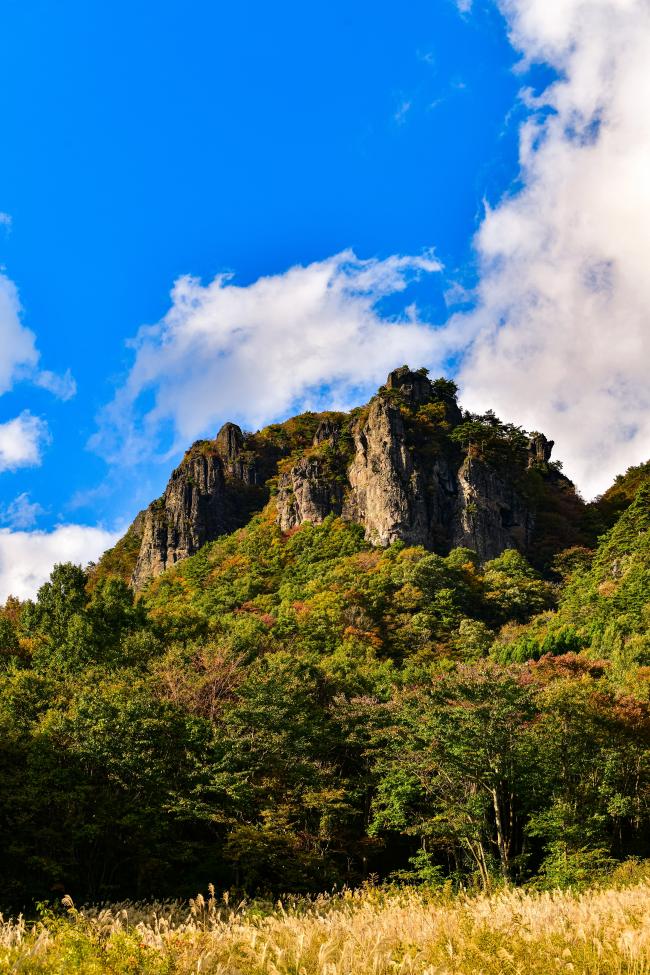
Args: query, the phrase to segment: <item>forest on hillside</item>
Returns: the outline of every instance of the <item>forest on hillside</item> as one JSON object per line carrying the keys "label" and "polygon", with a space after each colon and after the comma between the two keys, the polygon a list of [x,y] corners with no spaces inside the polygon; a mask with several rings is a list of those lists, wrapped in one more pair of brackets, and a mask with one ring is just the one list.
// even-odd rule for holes
{"label": "forest on hillside", "polygon": [[605,530],[594,547],[575,546],[559,554],[543,573],[513,549],[481,565],[470,549],[453,549],[446,557],[398,541],[385,549],[369,546],[360,527],[335,517],[281,533],[271,504],[244,528],[211,543],[152,582],[138,598],[120,577],[60,564],[32,602],[9,599],[0,613],[0,905],[11,910],[70,894],[76,902],[189,895],[211,883],[248,894],[319,891],[374,879],[490,889],[504,881],[551,887],[591,883],[625,859],[650,857],[650,490],[646,466],[630,471],[598,504]]}

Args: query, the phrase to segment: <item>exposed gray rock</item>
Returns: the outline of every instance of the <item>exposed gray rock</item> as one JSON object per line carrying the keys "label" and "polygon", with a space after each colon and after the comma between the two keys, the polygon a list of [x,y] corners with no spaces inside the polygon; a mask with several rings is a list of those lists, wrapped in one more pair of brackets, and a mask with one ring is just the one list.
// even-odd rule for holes
{"label": "exposed gray rock", "polygon": [[387,389],[398,389],[408,401],[417,404],[428,402],[432,399],[432,385],[425,372],[414,372],[407,366],[402,366],[392,371],[387,378],[385,385]]}
{"label": "exposed gray rock", "polygon": [[455,397],[455,385],[443,379],[432,382],[428,377],[425,370],[412,371],[408,366],[403,366],[391,372],[387,378],[385,386],[387,390],[399,391],[401,399],[412,406],[420,406],[427,403],[438,402],[444,406],[447,420],[454,426],[462,421],[462,414]]}
{"label": "exposed gray rock", "polygon": [[525,551],[530,543],[534,526],[534,516],[529,506],[524,503],[511,484],[502,478],[496,470],[481,460],[467,456],[459,469],[457,477],[458,489],[457,504],[450,547],[465,547],[475,550],[482,562],[496,557],[506,549],[513,548]]}
{"label": "exposed gray rock", "polygon": [[318,446],[324,442],[330,442],[335,448],[338,444],[341,428],[339,423],[327,418],[320,422],[316,430],[313,440],[314,446]]}
{"label": "exposed gray rock", "polygon": [[541,433],[536,432],[531,435],[528,445],[528,468],[547,463],[550,459],[554,445],[554,441],[548,439]]}
{"label": "exposed gray rock", "polygon": [[[491,559],[510,546],[525,550],[533,534],[534,515],[508,479],[483,460],[467,457],[446,437],[435,443],[416,442],[417,410],[428,403],[441,402],[450,429],[463,419],[448,383],[432,383],[425,374],[403,367],[390,373],[384,391],[375,396],[351,428],[354,452],[348,467],[345,486],[327,475],[317,460],[302,459],[280,477],[277,504],[279,525],[284,531],[307,521],[318,523],[332,513],[364,525],[366,539],[374,545],[387,545],[397,540],[443,552],[458,545],[474,549],[482,559]],[[540,434],[534,442],[540,456],[550,455],[550,445]],[[316,434],[315,443],[333,434],[323,423]],[[409,426],[406,421],[409,416],[414,418]]]}
{"label": "exposed gray rock", "polygon": [[268,458],[260,457],[247,449],[245,436],[236,424],[226,422],[213,442],[201,441],[196,443],[173,473],[162,497],[153,503],[140,515],[142,540],[139,555],[131,582],[137,589],[175,563],[195,553],[206,543],[245,524],[253,512],[261,508],[268,498],[268,490],[264,484],[270,475]]}
{"label": "exposed gray rock", "polygon": [[215,439],[215,445],[225,465],[228,465],[236,463],[244,447],[244,436],[242,430],[238,425],[231,422],[226,422],[219,431]]}
{"label": "exposed gray rock", "polygon": [[[384,392],[374,397],[350,430],[353,448],[346,467],[328,471],[314,458],[300,460],[278,480],[278,524],[285,530],[306,521],[319,522],[332,513],[364,525],[366,537],[373,544],[386,545],[398,539],[432,548],[445,548],[448,544],[457,493],[456,472],[461,458],[458,449],[434,449],[431,444],[419,451],[406,427],[400,404],[407,404],[409,410],[437,401],[445,405],[441,417],[461,418],[453,394],[446,403],[424,373],[415,373],[405,367],[394,371],[388,378]],[[325,421],[318,428],[314,441],[318,445],[326,439],[336,448],[341,430]],[[396,390],[399,394],[397,401],[393,395]]]}
{"label": "exposed gray rock", "polygon": [[366,419],[354,427],[355,456],[348,471],[350,490],[345,510],[345,516],[364,525],[366,537],[372,544],[387,545],[398,539],[413,543],[423,543],[429,533],[426,500],[426,483],[423,474],[414,461],[413,451],[408,444],[403,420],[399,409],[381,396],[375,396],[371,402]]}
{"label": "exposed gray rock", "polygon": [[235,479],[249,485],[263,484],[265,479],[259,461],[251,451],[247,451],[245,438],[239,426],[228,421],[222,426],[215,440],[216,448],[222,460],[226,477]]}
{"label": "exposed gray rock", "polygon": [[[163,496],[137,517],[142,543],[132,583],[139,588],[170,565],[195,553],[203,544],[246,523],[253,512],[260,509],[269,497],[267,481],[277,474],[277,522],[284,532],[307,522],[321,523],[330,513],[363,524],[367,541],[380,546],[399,540],[445,553],[457,545],[474,549],[483,561],[495,557],[508,547],[528,551],[535,526],[535,509],[521,491],[526,468],[539,467],[551,484],[561,476],[546,467],[554,444],[539,433],[531,435],[527,452],[495,467],[474,445],[463,451],[449,434],[464,419],[455,398],[455,385],[445,380],[430,381],[424,370],[413,371],[405,366],[391,372],[384,386],[368,405],[348,419],[342,415],[325,415],[318,423],[310,445],[287,466],[286,454],[297,447],[289,436],[245,435],[236,424],[226,422],[213,442],[197,442],[173,474]],[[569,482],[562,478],[562,490],[573,490]],[[278,473],[278,461],[285,457]]]}
{"label": "exposed gray rock", "polygon": [[283,531],[287,531],[305,522],[320,523],[330,514],[342,514],[344,492],[342,484],[324,473],[321,461],[317,458],[301,458],[289,471],[279,475],[277,500],[278,524]]}
{"label": "exposed gray rock", "polygon": [[223,463],[216,452],[206,453],[196,450],[173,472],[163,496],[146,509],[143,519],[141,548],[132,581],[135,588],[141,588],[151,577],[159,574],[174,563],[195,553],[207,541],[215,538],[226,530],[224,514],[225,477]]}

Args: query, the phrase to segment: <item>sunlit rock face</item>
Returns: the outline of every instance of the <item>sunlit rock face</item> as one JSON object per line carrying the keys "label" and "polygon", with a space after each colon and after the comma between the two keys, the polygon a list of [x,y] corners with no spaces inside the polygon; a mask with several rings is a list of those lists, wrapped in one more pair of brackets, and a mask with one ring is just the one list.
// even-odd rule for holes
{"label": "sunlit rock face", "polygon": [[136,589],[178,561],[196,553],[203,544],[242,526],[273,497],[278,525],[285,533],[307,522],[320,523],[331,514],[363,525],[369,543],[383,547],[398,540],[444,553],[455,547],[471,548],[485,561],[512,547],[528,554],[533,546],[540,504],[553,508],[555,496],[580,506],[570,482],[549,464],[553,443],[540,433],[520,438],[505,460],[471,437],[457,436],[472,418],[458,408],[455,385],[443,379],[431,381],[424,370],[414,371],[405,366],[395,370],[367,405],[348,414],[304,414],[254,434],[244,434],[236,424],[226,422],[214,440],[195,443],[171,477],[164,494],[139,516],[140,549],[132,580]]}
{"label": "sunlit rock face", "polygon": [[196,553],[204,544],[246,523],[254,511],[262,507],[269,497],[265,482],[269,475],[268,460],[247,449],[246,438],[238,426],[227,422],[213,441],[199,441],[192,446],[181,463],[173,472],[163,495],[151,504],[141,516],[141,546],[131,583],[140,589],[147,581],[178,561]]}

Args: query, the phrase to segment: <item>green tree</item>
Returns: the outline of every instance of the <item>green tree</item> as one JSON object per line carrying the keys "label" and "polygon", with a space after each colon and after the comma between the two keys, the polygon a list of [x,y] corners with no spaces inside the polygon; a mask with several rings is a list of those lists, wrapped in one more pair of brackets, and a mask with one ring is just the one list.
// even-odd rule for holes
{"label": "green tree", "polygon": [[564,869],[566,882],[571,882],[580,859],[598,861],[646,850],[644,839],[648,828],[650,812],[650,712],[646,703],[630,698],[616,697],[604,678],[583,677],[577,680],[562,676],[560,670],[558,677],[543,685],[537,695],[540,715],[535,727],[538,766],[546,791],[544,800],[527,825],[528,834],[542,839],[546,853],[541,871],[558,882]]}
{"label": "green tree", "polygon": [[526,779],[530,761],[530,743],[524,731],[535,712],[530,692],[514,674],[486,661],[472,666],[459,666],[453,673],[437,679],[429,689],[406,695],[398,713],[399,732],[392,737],[394,748],[386,760],[379,758],[382,776],[375,805],[374,831],[395,827],[443,846],[458,864],[461,854],[468,856],[485,887],[490,886],[492,863],[496,860],[503,880],[511,880],[516,874],[521,847],[522,825],[528,801]]}

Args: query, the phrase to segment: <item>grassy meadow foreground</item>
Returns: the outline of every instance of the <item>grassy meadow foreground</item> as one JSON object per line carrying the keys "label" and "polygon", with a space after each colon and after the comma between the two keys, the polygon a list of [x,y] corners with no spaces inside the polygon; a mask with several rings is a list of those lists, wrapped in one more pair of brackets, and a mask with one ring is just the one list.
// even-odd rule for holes
{"label": "grassy meadow foreground", "polygon": [[146,975],[182,975],[199,972],[214,975],[393,975],[466,975],[516,973],[547,975],[552,972],[642,975],[650,971],[650,880],[620,889],[590,889],[578,893],[567,891],[527,892],[515,889],[488,896],[426,894],[411,888],[389,891],[373,888],[310,900],[294,899],[263,911],[253,903],[234,906],[221,899],[197,897],[188,905],[170,902],[146,905],[126,904],[77,911],[69,901],[67,917],[48,916],[35,925],[8,921],[0,929],[0,971],[13,973],[79,975],[142,973]]}

